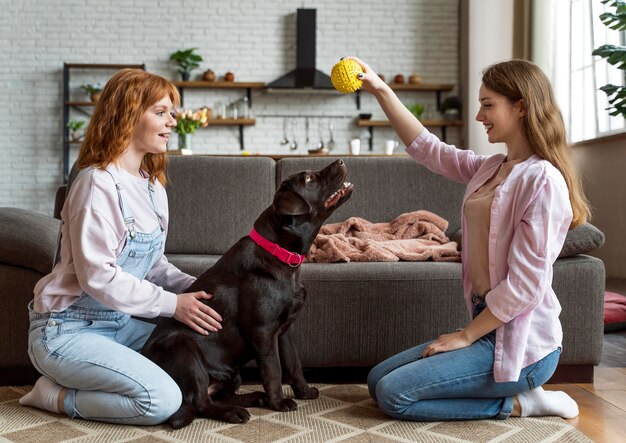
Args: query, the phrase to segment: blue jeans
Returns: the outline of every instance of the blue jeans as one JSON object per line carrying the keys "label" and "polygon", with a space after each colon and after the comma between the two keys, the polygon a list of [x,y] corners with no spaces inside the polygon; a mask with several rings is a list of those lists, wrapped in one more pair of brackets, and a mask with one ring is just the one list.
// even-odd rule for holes
{"label": "blue jeans", "polygon": [[511,415],[513,404],[513,397],[520,393],[543,385],[554,374],[560,355],[560,348],[549,354],[541,360],[522,369],[518,382],[495,383],[493,372],[495,339],[492,335],[486,335],[468,347],[423,358],[419,358],[428,342],[393,356],[374,367],[368,375],[368,386],[370,394],[385,414],[397,419],[424,421],[466,420],[477,419],[505,419]]}
{"label": "blue jeans", "polygon": [[67,416],[121,424],[154,425],[165,421],[180,407],[182,396],[180,389],[167,373],[139,352],[155,326],[112,310],[91,310],[79,307],[80,302],[62,312],[42,315],[31,311],[31,321],[29,335],[29,354],[37,370],[66,388],[64,407]]}

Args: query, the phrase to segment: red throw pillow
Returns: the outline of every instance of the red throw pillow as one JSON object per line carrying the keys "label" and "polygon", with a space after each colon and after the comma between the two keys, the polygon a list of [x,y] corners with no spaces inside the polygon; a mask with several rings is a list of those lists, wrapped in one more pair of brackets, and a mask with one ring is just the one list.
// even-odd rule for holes
{"label": "red throw pillow", "polygon": [[605,332],[609,331],[613,331],[626,328],[626,296],[611,292],[605,292],[604,303],[604,328]]}

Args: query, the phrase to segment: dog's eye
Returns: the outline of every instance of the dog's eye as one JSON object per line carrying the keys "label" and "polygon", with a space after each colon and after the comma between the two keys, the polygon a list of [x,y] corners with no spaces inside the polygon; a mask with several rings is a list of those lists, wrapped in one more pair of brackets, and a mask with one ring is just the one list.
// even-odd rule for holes
{"label": "dog's eye", "polygon": [[308,174],[304,177],[305,183],[309,183],[312,179],[312,176]]}

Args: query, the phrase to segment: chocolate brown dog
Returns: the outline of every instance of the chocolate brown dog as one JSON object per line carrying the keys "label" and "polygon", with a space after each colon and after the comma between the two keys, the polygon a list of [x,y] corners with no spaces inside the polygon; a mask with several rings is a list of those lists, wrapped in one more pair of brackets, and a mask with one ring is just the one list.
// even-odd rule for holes
{"label": "chocolate brown dog", "polygon": [[[305,171],[292,175],[282,182],[274,197],[273,203],[256,220],[249,236],[243,237],[224,254],[215,265],[206,271],[184,292],[203,291],[213,294],[210,304],[223,317],[222,330],[203,337],[175,319],[162,318],[141,352],[162,367],[178,384],[183,394],[182,406],[168,421],[173,428],[181,428],[191,423],[196,416],[236,423],[248,422],[250,416],[245,407],[266,405],[273,410],[290,411],[298,408],[294,400],[283,396],[282,383],[289,384],[298,399],[316,399],[319,393],[317,389],[308,385],[304,377],[296,347],[290,336],[289,328],[296,318],[306,298],[306,292],[300,280],[300,265],[324,221],[351,196],[353,185],[346,182],[347,168],[341,159],[318,171]],[[235,394],[241,383],[240,368],[252,359],[256,359],[265,392],[255,392],[241,395]]]}

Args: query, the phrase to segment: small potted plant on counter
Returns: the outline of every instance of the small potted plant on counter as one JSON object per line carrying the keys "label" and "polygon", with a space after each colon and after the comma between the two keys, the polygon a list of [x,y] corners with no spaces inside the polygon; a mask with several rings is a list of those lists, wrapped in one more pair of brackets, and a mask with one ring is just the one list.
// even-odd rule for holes
{"label": "small potted plant on counter", "polygon": [[170,60],[176,63],[178,66],[177,70],[181,75],[183,81],[189,81],[191,71],[199,67],[203,59],[200,55],[194,52],[199,48],[189,48],[191,49],[180,50],[175,52],[170,55]]}

